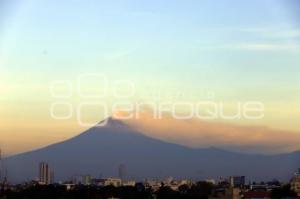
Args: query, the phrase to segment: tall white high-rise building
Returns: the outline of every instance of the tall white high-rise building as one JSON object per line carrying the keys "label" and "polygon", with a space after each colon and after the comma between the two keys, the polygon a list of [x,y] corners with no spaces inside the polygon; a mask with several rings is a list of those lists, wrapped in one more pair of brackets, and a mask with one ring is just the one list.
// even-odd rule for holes
{"label": "tall white high-rise building", "polygon": [[41,162],[39,166],[39,182],[40,184],[44,184],[46,185],[51,184],[51,173],[48,163],[44,162]]}

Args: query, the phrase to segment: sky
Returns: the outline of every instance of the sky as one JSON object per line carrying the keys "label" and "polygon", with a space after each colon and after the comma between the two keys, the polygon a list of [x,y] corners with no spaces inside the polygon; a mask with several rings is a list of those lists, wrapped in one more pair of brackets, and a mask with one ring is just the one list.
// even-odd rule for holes
{"label": "sky", "polygon": [[[111,106],[117,102],[171,101],[195,103],[202,100],[210,100],[223,103],[227,111],[234,111],[237,102],[257,101],[264,104],[264,118],[255,121],[243,119],[228,122],[241,125],[260,126],[300,133],[299,119],[300,115],[300,3],[296,0],[253,0],[249,1],[227,0],[176,1],[172,0],[134,1],[135,0],[90,1],[70,0],[63,1],[53,0],[1,0],[0,6],[0,144],[7,155],[29,150],[66,139],[80,133],[88,127],[78,124],[78,108],[83,103],[107,103]],[[90,107],[81,112],[85,121],[97,121],[106,117],[96,107]],[[56,119],[51,116],[51,108],[54,104],[56,113],[66,115],[72,110],[71,116],[67,119]],[[100,92],[105,92],[106,96],[101,98],[81,96],[80,92],[89,93],[98,91],[100,85]],[[131,84],[135,85],[133,95],[126,98],[114,95],[115,90],[126,95]],[[100,77],[106,81],[100,83],[89,75]],[[122,81],[132,82],[122,87]],[[79,91],[78,84],[85,77]]]}

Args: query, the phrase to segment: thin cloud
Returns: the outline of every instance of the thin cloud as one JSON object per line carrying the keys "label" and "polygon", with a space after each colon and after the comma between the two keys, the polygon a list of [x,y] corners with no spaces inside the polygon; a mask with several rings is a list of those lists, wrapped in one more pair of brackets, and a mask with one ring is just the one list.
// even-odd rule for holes
{"label": "thin cloud", "polygon": [[289,28],[281,27],[277,28],[259,27],[251,27],[249,28],[228,28],[218,30],[225,33],[223,34],[233,35],[231,34],[239,35],[243,37],[243,39],[239,39],[232,42],[228,43],[228,41],[220,44],[206,45],[199,42],[203,40],[195,42],[201,45],[200,48],[206,50],[236,50],[259,51],[273,52],[277,52],[300,53],[300,29],[294,28]]}
{"label": "thin cloud", "polygon": [[300,44],[288,44],[284,43],[282,44],[264,43],[237,43],[239,44],[228,45],[224,47],[226,48],[240,50],[260,51],[283,51],[296,52],[300,52]]}
{"label": "thin cloud", "polygon": [[265,38],[274,39],[295,39],[300,38],[300,29],[290,29],[282,28],[278,29],[270,28],[242,28],[237,30],[243,33],[247,33],[251,34],[255,36],[260,36]]}

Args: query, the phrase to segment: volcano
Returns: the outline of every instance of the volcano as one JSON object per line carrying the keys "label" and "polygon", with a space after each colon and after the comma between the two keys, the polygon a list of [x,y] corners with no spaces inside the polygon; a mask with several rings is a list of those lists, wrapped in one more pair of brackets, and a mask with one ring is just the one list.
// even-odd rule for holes
{"label": "volcano", "polygon": [[58,143],[36,150],[12,156],[5,159],[9,174],[9,178],[11,182],[20,182],[32,179],[38,176],[38,168],[39,162],[44,161],[48,162],[55,175],[55,181],[68,180],[75,175],[80,175],[89,174],[95,177],[117,176],[117,169],[120,164],[126,165],[127,171],[127,178],[139,180],[147,178],[154,178],[158,179],[170,176],[177,178],[199,179],[214,178],[216,179],[221,176],[240,175],[244,175],[250,180],[270,180],[276,178],[280,180],[289,180],[293,173],[300,164],[300,152],[296,152],[274,155],[250,154],[232,152],[212,147],[200,148],[193,148],[149,137],[129,125],[121,120],[111,118],[106,119],[107,125],[100,127],[92,127],[79,135],[68,140]]}

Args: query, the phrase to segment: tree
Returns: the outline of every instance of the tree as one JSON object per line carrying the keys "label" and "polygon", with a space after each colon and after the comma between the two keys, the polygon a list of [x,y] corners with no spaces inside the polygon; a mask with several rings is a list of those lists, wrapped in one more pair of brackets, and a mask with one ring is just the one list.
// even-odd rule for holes
{"label": "tree", "polygon": [[290,184],[285,184],[287,185],[284,185],[279,188],[273,189],[271,193],[271,198],[278,199],[286,197],[296,197],[297,195],[296,193],[291,190]]}

